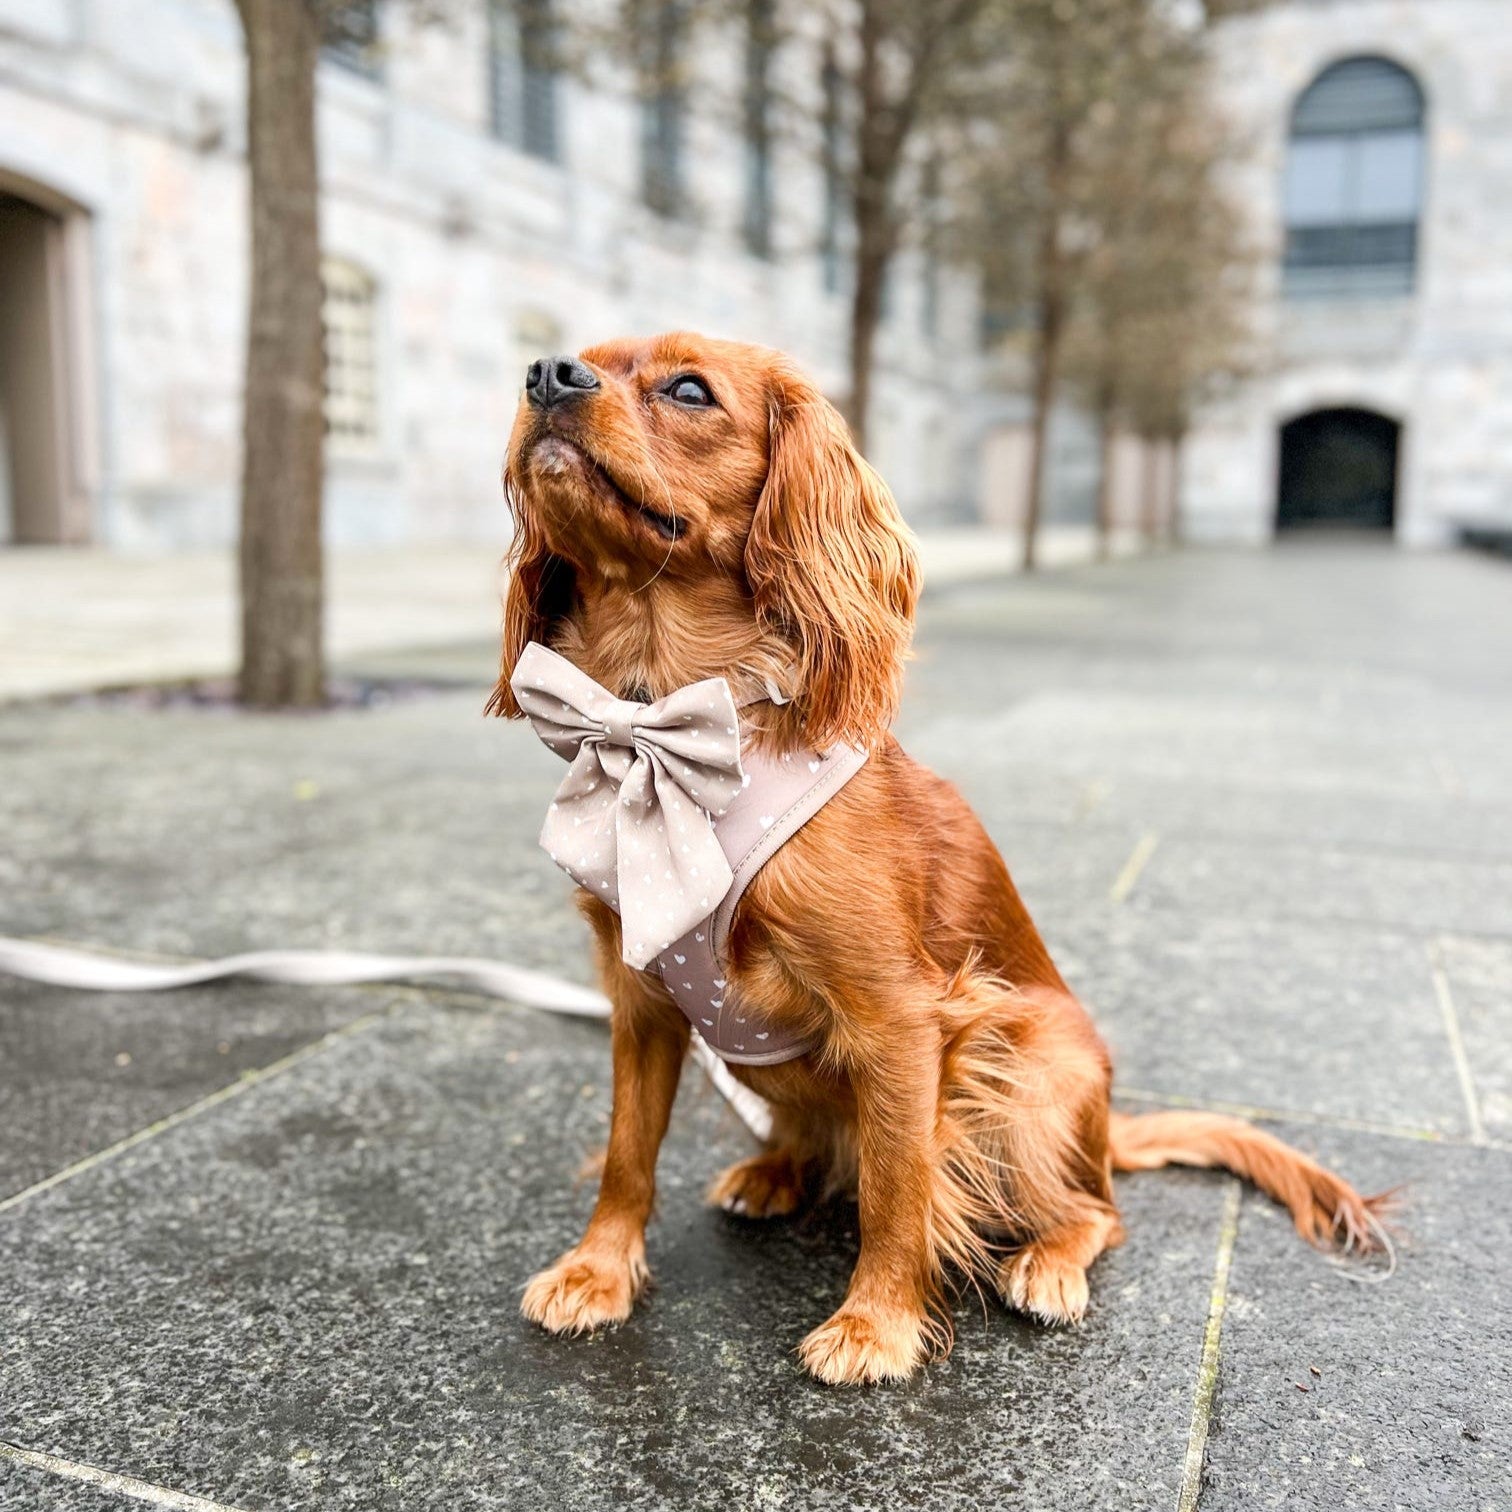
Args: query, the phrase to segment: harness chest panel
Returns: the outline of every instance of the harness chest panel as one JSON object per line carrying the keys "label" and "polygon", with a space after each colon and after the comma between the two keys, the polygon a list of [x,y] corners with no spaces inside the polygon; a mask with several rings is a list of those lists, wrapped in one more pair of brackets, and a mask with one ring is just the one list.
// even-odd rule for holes
{"label": "harness chest panel", "polygon": [[726,1062],[741,1064],[774,1064],[798,1057],[809,1048],[804,1041],[787,1036],[739,996],[725,975],[724,952],[734,913],[742,895],[766,861],[838,792],[865,763],[866,752],[841,746],[824,754],[790,753],[776,758],[746,751],[741,757],[747,783],[723,815],[713,818],[714,831],[735,875],[732,885],[712,914],[660,953],[648,970],[659,976],[674,1001],[709,1047]]}

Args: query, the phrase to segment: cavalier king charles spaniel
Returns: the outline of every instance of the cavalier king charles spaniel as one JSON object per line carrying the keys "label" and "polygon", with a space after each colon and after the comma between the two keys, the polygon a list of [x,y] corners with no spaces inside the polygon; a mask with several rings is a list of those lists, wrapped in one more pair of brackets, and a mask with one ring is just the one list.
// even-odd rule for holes
{"label": "cavalier king charles spaniel", "polygon": [[[1088,1267],[1123,1236],[1111,1175],[1176,1163],[1235,1171],[1284,1204],[1304,1238],[1368,1251],[1379,1244],[1381,1204],[1267,1133],[1235,1118],[1183,1110],[1128,1117],[1110,1109],[1111,1059],[1090,1018],[1063,981],[990,838],[954,787],[908,758],[892,734],[921,581],[915,544],[886,485],[856,450],[843,418],[789,359],[770,349],[677,333],[608,343],[533,364],[508,447],[504,485],[515,523],[503,624],[503,671],[489,710],[520,716],[509,675],[529,642],[543,642],[621,700],[654,701],[701,679],[724,678],[747,721],[744,740],[769,753],[857,745],[870,753],[861,770],[767,861],[743,894],[729,932],[723,968],[744,999],[812,1048],[782,1065],[732,1067],[775,1111],[769,1147],[716,1177],[709,1201],[748,1219],[777,1219],[838,1188],[859,1205],[860,1252],[841,1306],[800,1343],[802,1364],[830,1384],[903,1379],[950,1345],[948,1283],[964,1278],[1045,1323],[1077,1323],[1088,1305]],[[577,1333],[625,1320],[649,1278],[643,1233],[654,1204],[656,1161],[689,1045],[690,1025],[655,977],[622,961],[619,914],[581,891],[611,1009],[613,1112],[597,1202],[582,1240],[526,1286],[523,1314],[553,1333]]]}

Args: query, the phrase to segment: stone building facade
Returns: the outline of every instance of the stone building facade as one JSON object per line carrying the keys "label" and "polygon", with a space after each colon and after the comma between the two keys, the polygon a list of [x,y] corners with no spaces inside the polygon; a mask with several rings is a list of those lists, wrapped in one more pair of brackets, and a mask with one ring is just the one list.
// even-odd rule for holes
{"label": "stone building facade", "polygon": [[1294,0],[1226,25],[1220,37],[1220,99],[1248,150],[1235,172],[1235,190],[1252,211],[1262,262],[1256,316],[1262,366],[1259,375],[1202,415],[1184,450],[1182,487],[1183,532],[1198,539],[1261,541],[1292,525],[1356,523],[1384,525],[1405,545],[1441,545],[1467,526],[1512,526],[1512,7],[1503,0]]}
{"label": "stone building facade", "polygon": [[[846,388],[845,227],[820,154],[775,132],[757,157],[734,112],[695,111],[539,69],[519,26],[547,16],[547,0],[492,10],[485,0],[463,0],[441,25],[417,26],[402,3],[375,4],[372,32],[321,64],[322,239],[327,257],[328,539],[337,545],[501,537],[498,466],[527,360],[606,337],[682,326],[788,348],[836,395]],[[215,545],[234,540],[248,248],[242,44],[233,0],[0,0],[0,541],[91,541],[127,551]],[[975,486],[973,449],[959,405],[961,356],[976,351],[974,285],[908,251],[892,277],[873,417],[877,461],[916,521],[969,514]],[[741,102],[752,60],[738,37],[697,57],[717,96]],[[820,58],[787,50],[793,88],[821,89]]]}

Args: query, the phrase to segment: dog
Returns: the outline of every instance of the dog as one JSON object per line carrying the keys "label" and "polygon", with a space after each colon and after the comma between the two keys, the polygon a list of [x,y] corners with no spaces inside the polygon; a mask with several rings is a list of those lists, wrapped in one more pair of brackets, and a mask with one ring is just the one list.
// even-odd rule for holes
{"label": "dog", "polygon": [[[648,702],[703,679],[723,678],[744,714],[747,749],[778,753],[852,745],[869,753],[859,771],[761,867],[733,913],[723,967],[744,1000],[812,1048],[786,1063],[731,1068],[775,1110],[770,1146],[715,1178],[709,1200],[748,1219],[776,1219],[837,1188],[856,1195],[860,1252],[841,1307],[802,1341],[798,1355],[814,1377],[838,1385],[903,1379],[951,1345],[947,1288],[963,1277],[1049,1325],[1080,1322],[1088,1305],[1088,1267],[1123,1236],[1111,1175],[1173,1163],[1229,1169],[1284,1204],[1303,1238],[1365,1252],[1378,1246],[1382,1205],[1272,1136],[1240,1120],[1202,1112],[1114,1113],[1110,1057],[1089,1017],[1063,981],[987,833],[954,788],[910,759],[888,731],[898,707],[921,581],[915,544],[886,485],[856,450],[844,419],[791,360],[771,349],[675,333],[606,344],[532,364],[508,446],[504,485],[515,526],[504,608],[502,670],[489,712],[522,715],[509,675],[532,641],[549,647],[618,699]],[[657,979],[623,961],[620,915],[600,897],[580,891],[612,1013],[613,1109],[598,1198],[582,1241],[527,1284],[522,1313],[552,1333],[576,1334],[625,1320],[649,1279],[643,1234],[655,1200],[655,1166],[689,1044],[689,1023]]]}

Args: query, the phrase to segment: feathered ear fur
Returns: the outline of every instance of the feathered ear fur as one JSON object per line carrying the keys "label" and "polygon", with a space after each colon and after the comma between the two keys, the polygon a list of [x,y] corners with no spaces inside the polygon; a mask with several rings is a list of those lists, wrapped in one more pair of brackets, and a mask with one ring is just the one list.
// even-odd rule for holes
{"label": "feathered ear fur", "polygon": [[503,562],[509,577],[503,609],[500,677],[485,706],[485,713],[510,718],[523,717],[508,681],[515,665],[529,641],[546,641],[551,624],[569,609],[574,579],[570,565],[550,551],[539,525],[528,510],[521,507],[516,483],[505,473],[505,494],[516,528]]}
{"label": "feathered ear fur", "polygon": [[796,721],[795,734],[817,751],[843,740],[870,747],[881,741],[896,712],[920,584],[916,545],[886,485],[855,448],[843,419],[809,381],[785,366],[774,370],[770,415],[769,468],[745,551],[745,568],[761,626],[784,637],[795,650],[794,703],[781,722]]}

